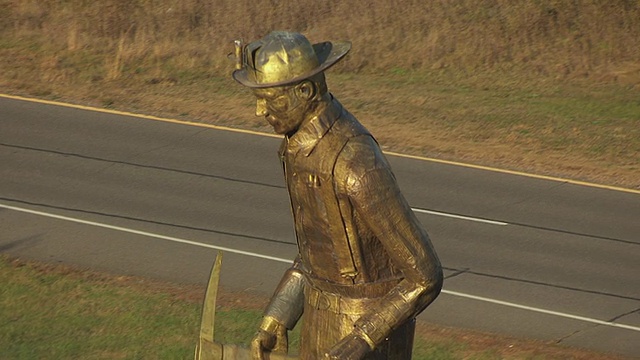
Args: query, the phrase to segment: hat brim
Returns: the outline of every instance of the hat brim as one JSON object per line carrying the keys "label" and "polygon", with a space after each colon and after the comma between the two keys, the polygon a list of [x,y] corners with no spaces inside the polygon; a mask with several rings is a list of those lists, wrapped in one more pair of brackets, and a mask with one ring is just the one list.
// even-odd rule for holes
{"label": "hat brim", "polygon": [[281,86],[296,83],[301,81],[326,70],[335,64],[346,55],[351,48],[351,42],[347,41],[342,41],[338,42],[324,42],[312,45],[320,64],[318,67],[306,73],[293,78],[278,82],[264,83],[256,83],[249,75],[249,71],[245,68],[234,71],[232,75],[236,81],[245,86],[252,88],[263,88]]}

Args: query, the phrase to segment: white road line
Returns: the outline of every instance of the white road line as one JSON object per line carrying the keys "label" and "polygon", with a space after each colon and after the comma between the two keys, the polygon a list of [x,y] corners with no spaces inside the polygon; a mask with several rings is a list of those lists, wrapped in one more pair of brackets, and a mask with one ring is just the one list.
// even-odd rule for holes
{"label": "white road line", "polygon": [[471,221],[489,224],[495,225],[499,225],[504,226],[509,225],[508,223],[504,222],[497,221],[478,218],[464,216],[434,211],[424,209],[416,208],[411,209],[416,212],[434,215],[452,218]]}
{"label": "white road line", "polygon": [[582,321],[601,325],[621,328],[636,331],[640,331],[640,327],[600,320],[574,315],[539,308],[531,307],[514,303],[502,301],[494,299],[472,295],[451,291],[447,291],[443,290],[442,292],[451,295],[501,305],[525,310],[562,317]]}
{"label": "white road line", "polygon": [[[190,245],[213,249],[280,262],[290,264],[292,260],[224,247],[207,244],[184,239],[147,232],[85,220],[28,209],[22,208],[0,203],[0,208],[46,217],[77,223],[109,229],[128,233]],[[595,319],[559,312],[527,306],[509,302],[447,290],[442,290],[442,293],[446,294],[495,304],[529,311],[547,314],[570,319],[582,321],[605,326],[616,327],[634,331],[640,331],[640,327]]]}
{"label": "white road line", "polygon": [[0,208],[3,208],[16,211],[62,220],[104,228],[139,235],[165,240],[191,245],[209,248],[244,255],[288,263],[292,263],[292,260],[284,259],[256,253],[202,243],[196,242],[189,240],[168,236],[152,233],[101,223],[63,216],[39,211],[16,207],[0,203]]}

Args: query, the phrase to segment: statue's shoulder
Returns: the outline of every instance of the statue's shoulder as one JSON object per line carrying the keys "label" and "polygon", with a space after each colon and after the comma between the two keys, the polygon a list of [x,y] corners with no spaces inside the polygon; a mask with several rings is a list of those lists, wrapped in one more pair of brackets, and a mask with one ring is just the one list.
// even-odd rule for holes
{"label": "statue's shoulder", "polygon": [[340,108],[340,112],[338,120],[333,124],[332,129],[332,133],[336,136],[348,137],[349,138],[365,135],[371,136],[370,132],[347,110],[338,103],[338,105]]}
{"label": "statue's shoulder", "polygon": [[352,117],[347,121],[343,121],[341,125],[346,131],[342,131],[342,135],[348,137],[345,142],[336,160],[334,171],[335,182],[338,187],[347,190],[355,186],[366,178],[367,174],[375,170],[389,169],[389,165],[380,148],[376,140],[356,119]]}

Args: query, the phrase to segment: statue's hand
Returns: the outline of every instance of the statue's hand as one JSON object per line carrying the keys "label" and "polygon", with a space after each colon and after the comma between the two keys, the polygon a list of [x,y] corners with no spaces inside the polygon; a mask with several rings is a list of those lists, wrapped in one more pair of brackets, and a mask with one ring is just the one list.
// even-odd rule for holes
{"label": "statue's hand", "polygon": [[325,359],[338,360],[358,360],[363,358],[366,354],[372,350],[368,343],[362,338],[356,335],[349,335],[336,344],[329,353],[325,354]]}
{"label": "statue's hand", "polygon": [[288,353],[288,333],[286,327],[280,324],[276,326],[273,326],[269,329],[260,328],[254,337],[251,342],[251,348],[252,358],[255,360],[265,360],[264,352],[277,352]]}

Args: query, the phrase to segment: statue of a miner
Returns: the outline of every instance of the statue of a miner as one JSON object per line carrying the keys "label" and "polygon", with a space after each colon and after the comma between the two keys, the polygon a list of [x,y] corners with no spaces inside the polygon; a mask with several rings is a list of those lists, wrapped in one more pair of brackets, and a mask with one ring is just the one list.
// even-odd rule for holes
{"label": "statue of a miner", "polygon": [[442,287],[443,278],[439,260],[427,234],[401,194],[389,165],[372,135],[328,92],[323,72],[347,54],[352,45],[348,42],[326,42],[312,45],[302,34],[290,32],[273,32],[259,40],[244,46],[236,41],[237,70],[233,74],[234,80],[252,89],[257,99],[256,116],[263,116],[284,139],[279,152],[290,197],[299,252],[290,269],[286,271],[266,310],[258,332],[252,342],[251,349],[254,359],[261,359],[266,351],[286,352],[288,333],[303,315],[300,358],[307,360],[330,359],[411,359],[415,317],[437,297]]}

